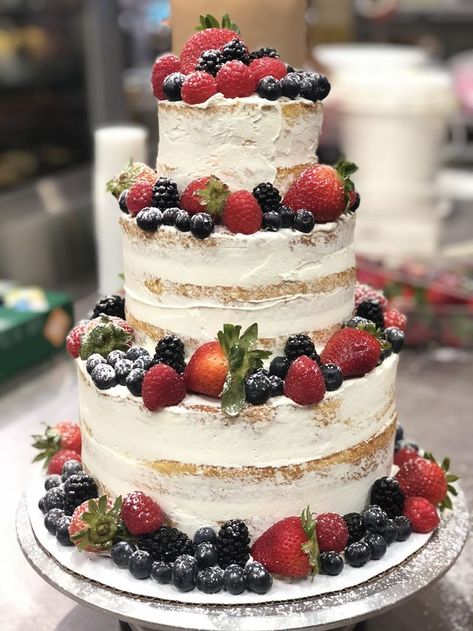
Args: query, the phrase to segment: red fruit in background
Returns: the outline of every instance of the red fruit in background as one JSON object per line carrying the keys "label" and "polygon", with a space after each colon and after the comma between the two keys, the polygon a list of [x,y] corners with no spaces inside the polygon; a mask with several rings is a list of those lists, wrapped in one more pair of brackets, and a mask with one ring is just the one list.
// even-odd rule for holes
{"label": "red fruit in background", "polygon": [[222,214],[229,191],[228,187],[220,180],[214,176],[207,176],[191,181],[182,194],[180,200],[180,206],[192,215],[200,212],[206,212],[217,218]]}
{"label": "red fruit in background", "polygon": [[243,190],[231,193],[228,197],[224,208],[223,219],[224,225],[233,233],[239,233],[248,235],[256,232],[261,228],[262,222],[262,210],[255,198],[249,191]]}
{"label": "red fruit in background", "polygon": [[220,396],[228,371],[228,361],[222,348],[217,340],[205,344],[198,348],[191,357],[186,367],[184,374],[184,379],[187,390],[216,398]]}
{"label": "red fruit in background", "polygon": [[183,400],[186,392],[183,377],[172,368],[165,364],[158,364],[151,367],[145,374],[142,385],[142,391],[143,403],[148,410],[154,411],[160,408],[177,405]]}
{"label": "red fruit in background", "polygon": [[143,180],[137,180],[128,190],[126,198],[127,207],[130,214],[134,216],[138,214],[142,209],[151,206],[153,195],[153,183],[145,179]]}
{"label": "red fruit in background", "polygon": [[154,531],[161,527],[165,520],[164,514],[156,502],[151,498],[140,491],[128,493],[123,500],[121,508],[121,513],[124,524],[130,533],[134,535],[140,535],[149,533]]}
{"label": "red fruit in background", "polygon": [[47,470],[49,474],[61,474],[64,463],[69,460],[75,460],[81,463],[81,456],[76,452],[72,450],[67,449],[63,450],[60,450],[53,455],[49,461]]}
{"label": "red fruit in background", "polygon": [[222,93],[226,98],[247,97],[254,93],[255,89],[255,79],[250,68],[237,59],[224,64],[217,74],[216,77],[218,91]]}
{"label": "red fruit in background", "polygon": [[156,59],[152,69],[151,82],[154,96],[158,99],[164,99],[166,98],[163,91],[163,82],[166,77],[174,72],[181,72],[181,62],[179,58],[172,54],[166,54]]}
{"label": "red fruit in background", "polygon": [[440,504],[445,498],[447,494],[447,481],[445,472],[440,465],[435,462],[419,457],[417,459],[409,461],[402,465],[395,477],[398,482],[401,489],[406,497],[420,496],[425,498],[435,505]]}
{"label": "red fruit in background", "polygon": [[408,447],[403,447],[394,453],[394,464],[400,467],[407,462],[420,458],[418,451]]}
{"label": "red fruit in background", "polygon": [[324,377],[317,363],[308,357],[304,355],[299,357],[291,364],[284,382],[284,395],[300,405],[308,405],[317,403],[323,399],[326,390]]}
{"label": "red fruit in background", "polygon": [[407,317],[402,313],[399,310],[391,308],[392,309],[387,309],[384,313],[384,320],[385,328],[396,327],[404,331],[406,330],[407,322]]}
{"label": "red fruit in background", "polygon": [[316,531],[318,544],[320,552],[331,551],[342,552],[346,547],[349,536],[348,528],[343,517],[335,513],[323,513],[316,516]]}
{"label": "red fruit in background", "polygon": [[410,520],[413,532],[426,534],[438,527],[440,520],[437,510],[433,504],[423,497],[407,497],[405,500],[403,514]]}
{"label": "red fruit in background", "polygon": [[282,576],[298,578],[307,576],[317,570],[318,549],[315,534],[315,522],[310,513],[309,509],[306,509],[301,516],[294,516],[288,517],[274,524],[257,539],[251,549],[251,554],[254,560],[263,564],[268,571]]}
{"label": "red fruit in background", "polygon": [[369,301],[375,301],[379,303],[383,309],[387,309],[388,302],[382,291],[374,288],[367,284],[357,282],[355,286],[355,306],[359,306],[360,302]]}
{"label": "red fruit in background", "polygon": [[87,323],[82,323],[74,327],[69,333],[66,338],[66,348],[69,354],[75,359],[79,358],[81,340],[87,327]]}
{"label": "red fruit in background", "polygon": [[215,78],[208,73],[201,71],[195,71],[188,75],[184,81],[181,90],[182,100],[189,104],[196,104],[204,102],[212,96],[217,93],[217,84]]}
{"label": "red fruit in background", "polygon": [[321,360],[323,364],[332,363],[338,366],[341,370],[344,377],[357,376],[362,376],[374,369],[378,362],[381,351],[381,347],[377,338],[366,331],[348,327],[342,329],[334,334],[328,341],[321,354]]}
{"label": "red fruit in background", "polygon": [[193,71],[197,63],[202,52],[213,49],[221,49],[227,43],[236,38],[240,39],[235,31],[225,28],[207,28],[192,35],[187,41],[180,54],[182,72],[189,73]]}
{"label": "red fruit in background", "polygon": [[269,57],[263,57],[254,60],[250,63],[249,68],[254,77],[255,86],[263,77],[271,76],[277,79],[282,79],[287,73],[287,67],[281,60]]}

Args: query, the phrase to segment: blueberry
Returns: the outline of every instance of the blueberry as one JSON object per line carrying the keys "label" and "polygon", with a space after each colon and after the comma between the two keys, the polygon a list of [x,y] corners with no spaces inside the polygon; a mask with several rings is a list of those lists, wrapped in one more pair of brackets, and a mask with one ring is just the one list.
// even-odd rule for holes
{"label": "blueberry", "polygon": [[177,101],[181,100],[181,91],[182,85],[185,79],[185,75],[178,72],[174,72],[169,75],[164,79],[163,86],[163,91],[166,97],[170,101]]}
{"label": "blueberry", "polygon": [[294,73],[289,73],[280,80],[282,92],[282,95],[291,99],[295,99],[300,94],[301,84],[301,80],[300,76]]}
{"label": "blueberry", "polygon": [[181,591],[185,592],[193,590],[195,586],[198,571],[196,558],[185,554],[179,556],[174,563],[172,570],[172,577],[174,586]]}
{"label": "blueberry", "polygon": [[119,359],[115,364],[114,368],[116,377],[118,384],[123,386],[126,385],[126,379],[128,375],[134,366],[133,362],[128,359]]}
{"label": "blueberry", "polygon": [[138,346],[134,346],[134,347],[129,348],[126,353],[126,359],[130,360],[133,362],[140,357],[144,355],[149,356],[149,352],[144,348]]}
{"label": "blueberry", "polygon": [[142,230],[146,232],[156,232],[162,223],[162,212],[157,208],[152,207],[148,207],[139,211],[139,212],[136,216],[136,220],[138,227]]}
{"label": "blueberry", "polygon": [[86,362],[86,369],[89,374],[91,374],[94,368],[99,364],[103,364],[107,363],[106,359],[99,354],[97,353],[93,353],[95,354],[90,355]]}
{"label": "blueberry", "polygon": [[91,377],[93,382],[96,387],[101,390],[105,390],[113,387],[117,385],[116,375],[114,369],[111,365],[105,364],[99,364],[92,370]]}
{"label": "blueberry", "polygon": [[114,350],[109,353],[108,354],[106,358],[107,362],[110,366],[114,367],[116,362],[120,359],[122,359],[126,358],[126,354],[124,351],[120,350]]}
{"label": "blueberry", "polygon": [[47,491],[44,497],[44,504],[46,512],[54,508],[65,509],[65,503],[66,497],[63,484]]}
{"label": "blueberry", "polygon": [[216,566],[212,567],[208,567],[198,572],[197,579],[197,586],[200,591],[209,594],[220,592],[223,586],[224,571],[220,567]]}
{"label": "blueberry", "polygon": [[82,466],[81,462],[74,460],[67,460],[64,464],[62,468],[61,475],[62,482],[64,482],[72,475],[78,474],[78,473],[82,472]]}
{"label": "blueberry", "polygon": [[396,327],[389,327],[385,329],[385,336],[387,340],[391,345],[392,351],[397,354],[401,351],[404,345],[404,332],[400,329]]}
{"label": "blueberry", "polygon": [[331,551],[326,552],[322,552],[320,555],[320,563],[322,571],[325,574],[333,576],[339,575],[342,571],[344,567],[344,562],[341,556],[337,552]]}
{"label": "blueberry", "polygon": [[262,225],[262,229],[266,231],[273,232],[277,232],[282,226],[282,219],[280,215],[277,211],[268,211],[263,214]]}
{"label": "blueberry", "polygon": [[212,544],[207,542],[202,543],[198,544],[195,550],[194,556],[197,562],[199,569],[202,569],[213,566],[218,564],[218,554],[216,546]]}
{"label": "blueberry", "polygon": [[59,486],[61,483],[61,476],[57,474],[53,474],[48,476],[45,480],[44,485],[45,490],[49,490],[52,488]]}
{"label": "blueberry", "polygon": [[369,545],[363,541],[351,543],[345,550],[345,559],[348,564],[354,567],[360,567],[366,564],[371,558],[371,551]]}
{"label": "blueberry", "polygon": [[153,559],[147,551],[141,550],[136,550],[129,556],[128,565],[128,569],[134,578],[142,580],[150,577]]}
{"label": "blueberry", "polygon": [[281,97],[282,91],[281,82],[270,75],[261,79],[258,83],[257,88],[257,92],[260,97],[273,101],[274,101]]}
{"label": "blueberry", "polygon": [[349,210],[351,211],[349,212],[354,212],[359,208],[361,199],[359,193],[355,191],[355,195],[354,200],[350,206]]}
{"label": "blueberry", "polygon": [[209,213],[202,212],[192,215],[190,221],[190,230],[193,235],[194,236],[199,239],[204,239],[208,237],[213,233],[215,224],[212,217]]}
{"label": "blueberry", "polygon": [[269,380],[271,384],[271,396],[273,397],[282,395],[284,390],[284,381],[279,377],[275,375],[270,375]]}
{"label": "blueberry", "polygon": [[315,219],[313,214],[309,211],[305,209],[300,209],[295,213],[294,222],[294,229],[303,233],[307,233],[311,232],[314,227],[315,223]]}
{"label": "blueberry", "polygon": [[366,510],[362,512],[362,516],[363,524],[367,531],[382,534],[386,526],[387,520],[388,518],[386,512],[377,505],[370,505]]}
{"label": "blueberry", "polygon": [[126,378],[126,385],[131,394],[140,398],[141,394],[142,384],[144,378],[145,372],[143,369],[137,368],[133,368],[130,372]]}
{"label": "blueberry", "polygon": [[190,216],[188,212],[184,210],[179,210],[175,217],[174,223],[177,229],[182,232],[190,232]]}
{"label": "blueberry", "polygon": [[339,367],[334,364],[328,363],[330,364],[324,364],[320,367],[325,380],[326,391],[332,391],[336,390],[342,386],[343,380],[343,376],[342,372]]}
{"label": "blueberry", "polygon": [[409,538],[412,533],[412,528],[410,520],[404,516],[398,516],[393,519],[395,525],[397,529],[397,536],[396,541],[400,542],[405,541]]}
{"label": "blueberry", "polygon": [[258,405],[266,403],[271,395],[271,383],[268,377],[262,373],[254,373],[245,379],[245,389],[246,401],[254,405]]}
{"label": "blueberry", "polygon": [[128,190],[124,190],[120,194],[118,198],[119,207],[122,212],[128,214],[129,212],[127,206],[127,196]]}
{"label": "blueberry", "polygon": [[277,356],[272,359],[269,367],[269,371],[271,375],[275,375],[284,380],[285,379],[291,363],[289,359],[285,356]]}
{"label": "blueberry", "polygon": [[396,441],[400,441],[403,440],[404,436],[404,430],[402,426],[398,422],[396,430],[396,435],[395,439]]}
{"label": "blueberry", "polygon": [[133,364],[133,368],[137,368],[142,369],[145,371],[149,370],[153,364],[154,363],[153,358],[149,355],[143,355],[135,360]]}
{"label": "blueberry", "polygon": [[128,567],[130,557],[137,549],[136,545],[133,544],[126,541],[120,541],[115,543],[111,549],[111,558],[113,562],[117,567],[124,568]]}
{"label": "blueberry", "polygon": [[193,541],[196,546],[200,544],[205,542],[207,543],[216,544],[217,540],[217,536],[215,530],[210,527],[201,527],[195,532],[194,536]]}
{"label": "blueberry", "polygon": [[345,327],[356,328],[360,325],[365,325],[374,324],[366,318],[359,316],[353,316],[345,323]]}
{"label": "blueberry", "polygon": [[161,584],[167,584],[171,583],[172,579],[172,569],[171,565],[162,561],[154,561],[152,565],[151,572],[151,577],[156,581]]}
{"label": "blueberry", "polygon": [[375,533],[369,533],[364,540],[368,545],[370,549],[371,555],[371,559],[378,560],[382,558],[386,552],[387,548],[387,544],[385,540],[382,535]]}
{"label": "blueberry", "polygon": [[69,528],[71,521],[71,516],[65,516],[57,520],[56,526],[56,538],[60,545],[67,546],[72,546],[74,545],[70,538],[69,533]]}
{"label": "blueberry", "polygon": [[395,523],[392,519],[388,519],[384,530],[382,534],[385,541],[388,546],[393,543],[396,539],[398,534],[398,530]]}
{"label": "blueberry", "polygon": [[259,594],[266,594],[272,586],[273,580],[271,575],[263,565],[257,562],[250,562],[245,569],[245,574],[246,586],[249,590]]}
{"label": "blueberry", "polygon": [[38,508],[42,511],[40,512],[46,513],[47,511],[45,504],[44,497],[43,497],[39,499],[38,504]]}
{"label": "blueberry", "polygon": [[224,581],[224,589],[233,595],[238,595],[245,591],[246,587],[245,572],[243,568],[236,564],[231,564],[225,569],[223,583]]}
{"label": "blueberry", "polygon": [[52,535],[56,535],[58,521],[65,516],[64,510],[57,508],[53,508],[46,513],[44,520],[44,524],[46,528]]}
{"label": "blueberry", "polygon": [[327,78],[323,75],[316,73],[305,73],[301,81],[300,96],[313,101],[321,101],[329,94],[331,86]]}
{"label": "blueberry", "polygon": [[172,226],[174,226],[177,215],[181,209],[177,208],[168,208],[163,211],[163,225]]}
{"label": "blueberry", "polygon": [[286,229],[289,228],[293,228],[294,224],[295,214],[293,210],[285,206],[280,206],[278,210],[281,217],[282,228]]}

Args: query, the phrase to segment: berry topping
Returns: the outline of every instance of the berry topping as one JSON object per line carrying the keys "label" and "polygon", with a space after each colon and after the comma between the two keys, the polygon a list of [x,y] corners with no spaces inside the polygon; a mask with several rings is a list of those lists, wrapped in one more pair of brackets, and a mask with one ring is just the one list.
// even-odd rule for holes
{"label": "berry topping", "polygon": [[62,468],[61,479],[63,483],[72,475],[79,474],[82,470],[82,465],[80,461],[74,460],[67,460],[64,464]]}
{"label": "berry topping", "polygon": [[167,335],[159,340],[155,348],[155,352],[153,360],[156,364],[161,363],[170,366],[179,373],[183,373],[185,368],[185,362],[184,345],[181,339],[174,335]]}
{"label": "berry topping", "polygon": [[344,567],[344,562],[341,556],[337,552],[331,551],[322,552],[319,559],[320,563],[321,572],[328,575],[334,576],[339,575],[342,571]]}
{"label": "berry topping", "polygon": [[370,505],[367,509],[363,511],[361,515],[364,527],[367,531],[382,534],[385,528],[388,518],[386,512],[380,507],[376,505]]}
{"label": "berry topping", "polygon": [[69,528],[71,521],[71,517],[66,515],[66,516],[59,518],[56,525],[56,538],[59,544],[63,546],[72,546],[74,545],[70,538],[69,533]]}
{"label": "berry topping", "polygon": [[339,515],[335,513],[323,513],[316,516],[316,532],[318,545],[320,552],[330,551],[341,552],[345,549],[348,540],[349,534],[348,528],[343,518]]}
{"label": "berry topping", "polygon": [[237,564],[232,564],[225,568],[224,573],[224,589],[233,595],[238,595],[244,592],[246,588],[245,575],[245,570]]}
{"label": "berry topping", "polygon": [[359,193],[355,191],[351,191],[349,194],[350,199],[349,212],[352,213],[356,211],[359,208],[361,199]]}
{"label": "berry topping", "polygon": [[258,84],[262,78],[271,76],[275,79],[282,79],[287,73],[286,65],[278,59],[267,56],[255,59],[250,63],[249,67],[254,76],[255,83]]}
{"label": "berry topping", "polygon": [[[60,485],[62,481],[61,475],[57,474],[53,474],[48,476],[47,476],[44,483],[44,487],[46,491],[52,488],[56,487]],[[74,461],[69,461],[72,462],[76,462]],[[78,463],[79,465],[80,467],[80,463]]]}
{"label": "berry topping", "polygon": [[198,545],[201,543],[205,543],[216,544],[217,539],[217,535],[214,529],[210,527],[200,527],[195,533],[193,539],[194,544]]}
{"label": "berry topping", "polygon": [[128,190],[137,180],[144,180],[153,183],[156,179],[157,176],[155,171],[145,164],[140,162],[136,162],[130,160],[122,172],[107,183],[107,191],[110,192],[118,199],[123,192]]}
{"label": "berry topping", "polygon": [[293,73],[287,75],[280,80],[282,95],[293,100],[299,96],[301,87],[301,79],[299,75]]}
{"label": "berry topping", "polygon": [[225,60],[222,54],[219,50],[212,49],[202,52],[196,65],[195,70],[199,71],[203,71],[208,73],[215,77],[217,73],[220,69],[225,61]]}
{"label": "berry topping", "polygon": [[232,519],[224,523],[220,529],[217,538],[217,547],[219,564],[223,569],[232,564],[237,564],[244,568],[249,558],[250,549],[249,547],[250,539],[247,526],[242,520],[236,519]]}
{"label": "berry topping", "polygon": [[137,214],[136,219],[138,227],[143,230],[147,232],[156,232],[161,224],[162,222],[162,212],[158,209],[153,207],[149,207],[143,209]]}
{"label": "berry topping", "polygon": [[408,539],[412,533],[412,528],[410,520],[405,516],[394,517],[394,523],[397,529],[397,534],[396,541],[400,542],[404,541]]}
{"label": "berry topping", "polygon": [[387,306],[387,300],[383,293],[366,284],[356,283],[355,288],[355,305],[356,307],[365,301],[377,301],[382,307],[384,311]]}
{"label": "berry topping", "polygon": [[174,563],[172,570],[172,578],[174,586],[180,591],[185,592],[190,591],[195,588],[198,571],[196,559],[187,554],[180,555]]}
{"label": "berry topping", "polygon": [[154,96],[158,99],[165,99],[166,96],[163,90],[163,82],[170,74],[180,72],[181,68],[181,63],[179,58],[171,54],[166,54],[156,60],[153,66],[151,78],[152,89]]}
{"label": "berry topping", "polygon": [[184,372],[184,378],[187,390],[213,397],[219,397],[222,391],[228,371],[228,362],[225,354],[219,342],[207,342],[197,349],[191,357]]}
{"label": "berry topping", "polygon": [[44,508],[46,512],[56,508],[61,510],[65,510],[65,503],[66,499],[64,487],[65,486],[61,485],[51,489],[47,491],[44,497]]}
{"label": "berry topping", "polygon": [[408,518],[410,522],[413,531],[419,533],[429,533],[438,527],[440,521],[437,510],[433,504],[423,497],[407,497],[405,501],[404,510],[404,516]]}
{"label": "berry topping", "polygon": [[275,375],[269,375],[269,379],[271,386],[271,397],[278,396],[282,395],[284,391],[284,380],[281,378]]}
{"label": "berry topping", "polygon": [[358,541],[351,544],[346,548],[345,553],[345,559],[347,563],[353,567],[361,567],[367,563],[371,558],[371,550],[369,546],[366,542],[362,541]]}
{"label": "berry topping", "polygon": [[255,87],[255,80],[252,72],[248,66],[238,60],[229,61],[223,65],[216,75],[216,79],[218,91],[222,93],[226,98],[247,97],[254,93]]}
{"label": "berry topping", "polygon": [[139,368],[144,370],[145,372],[154,365],[154,361],[149,355],[145,355],[140,357],[134,362],[133,363],[133,368]]}
{"label": "berry topping", "polygon": [[222,50],[222,54],[226,62],[227,61],[237,60],[249,65],[250,59],[247,46],[241,41],[237,38],[235,38],[223,46]]}
{"label": "berry topping", "polygon": [[93,370],[91,374],[91,378],[94,384],[98,389],[102,390],[106,390],[111,388],[117,385],[117,381],[115,371],[113,367],[108,364],[98,364]]}
{"label": "berry topping", "polygon": [[272,101],[274,101],[281,97],[282,93],[282,89],[281,82],[277,79],[271,76],[264,76],[257,84],[257,92],[260,97]]}
{"label": "berry topping", "polygon": [[190,232],[190,216],[188,212],[184,210],[179,210],[175,217],[174,224],[177,229],[181,232]]}
{"label": "berry topping", "polygon": [[153,205],[163,211],[169,208],[179,207],[179,195],[176,183],[168,178],[164,177],[159,177],[155,182],[153,186]]}
{"label": "berry topping", "polygon": [[332,363],[338,366],[341,370],[344,377],[355,376],[362,376],[376,367],[381,353],[381,347],[377,338],[366,331],[348,327],[342,329],[334,334],[328,341],[321,354],[321,359],[324,364]]}
{"label": "berry topping", "polygon": [[274,375],[284,380],[285,379],[290,366],[291,361],[288,357],[284,356],[275,356],[271,361],[269,368],[270,375]]}
{"label": "berry topping", "polygon": [[121,531],[121,521],[120,517],[121,497],[118,497],[114,503],[104,495],[97,499],[90,499],[82,503],[74,510],[69,528],[69,534],[72,541],[80,550],[91,552],[100,552],[112,548],[113,542],[115,538]]}
{"label": "berry topping", "polygon": [[152,568],[153,560],[149,553],[143,550],[135,550],[130,556],[128,563],[128,569],[130,573],[133,577],[137,579],[142,580],[146,579],[150,577]]}
{"label": "berry topping", "polygon": [[51,508],[46,514],[44,520],[44,524],[46,528],[51,534],[55,536],[57,531],[57,526],[59,519],[62,519],[65,515],[64,511],[59,508]]}
{"label": "berry topping", "polygon": [[135,491],[125,496],[122,503],[121,512],[124,523],[129,532],[134,535],[141,535],[150,533],[156,530],[162,526],[164,521],[164,515],[160,507],[151,498],[140,491]]}
{"label": "berry topping", "polygon": [[302,78],[301,83],[301,88],[300,93],[301,97],[305,98],[314,102],[324,100],[331,90],[331,86],[326,76],[316,73],[305,73]]}
{"label": "berry topping", "polygon": [[277,232],[282,226],[282,220],[280,214],[276,211],[270,211],[263,213],[262,228],[263,230],[271,232]]}
{"label": "berry topping", "polygon": [[[387,327],[384,332],[386,340],[390,343],[392,352],[399,353],[402,349],[404,345],[405,336],[403,331],[396,327]],[[386,312],[385,315],[386,318]]]}
{"label": "berry topping", "polygon": [[175,207],[171,208],[168,208],[163,211],[163,225],[170,226],[174,226],[176,217],[180,210],[179,208]]}
{"label": "berry topping", "polygon": [[126,380],[129,374],[133,368],[133,361],[126,359],[121,359],[116,362],[114,367],[116,379],[118,384],[124,386],[126,385]]}
{"label": "berry topping", "polygon": [[[295,218],[295,214],[293,210],[285,206],[280,206],[278,210],[279,214],[281,215],[282,227],[286,229],[294,227]],[[312,230],[315,223],[311,212],[310,221],[312,227],[308,231]],[[304,232],[304,230],[301,231]]]}
{"label": "berry topping", "polygon": [[257,372],[245,378],[245,391],[246,401],[254,405],[260,405],[266,403],[272,394],[272,386],[269,377],[262,373]]}
{"label": "berry topping", "polygon": [[130,214],[136,216],[142,209],[150,206],[153,199],[153,183],[146,180],[138,180],[129,188],[127,195],[127,207]]}
{"label": "berry topping", "polygon": [[82,336],[80,346],[80,358],[84,360],[88,359],[92,354],[97,353],[105,357],[113,350],[121,350],[126,351],[130,346],[133,340],[133,332],[130,326],[123,320],[117,317],[101,315],[101,316],[90,321],[90,323]]}
{"label": "berry topping", "polygon": [[392,308],[386,310],[384,314],[384,323],[386,328],[394,327],[402,331],[406,331],[407,321],[407,317],[397,309]]}
{"label": "berry topping", "polygon": [[214,544],[206,542],[202,542],[196,546],[194,556],[197,562],[199,569],[210,567],[218,564],[218,555],[217,548]]}
{"label": "berry topping", "polygon": [[224,224],[231,233],[240,233],[248,235],[255,233],[261,228],[262,222],[262,211],[260,206],[252,194],[245,190],[242,190],[231,193],[228,197],[224,208],[223,219]]}
{"label": "berry topping", "polygon": [[182,71],[187,73],[193,70],[202,52],[212,49],[220,50],[226,44],[237,38],[238,28],[226,14],[222,19],[222,25],[212,16],[208,14],[200,17],[199,31],[190,37],[185,44],[181,52],[180,57],[182,67]]}
{"label": "berry topping", "polygon": [[246,585],[249,591],[260,594],[265,594],[271,589],[273,582],[272,576],[262,564],[258,562],[251,562],[245,567],[244,573]]}
{"label": "berry topping", "polygon": [[381,534],[373,533],[369,533],[366,537],[364,541],[369,546],[372,560],[378,560],[382,558],[385,554],[387,549],[387,544],[384,538]]}
{"label": "berry topping", "polygon": [[192,555],[194,552],[194,545],[187,535],[175,528],[167,526],[162,526],[154,532],[144,535],[139,538],[138,544],[140,548],[147,551],[155,561],[162,561],[168,563],[172,563],[181,555]]}
{"label": "berry topping", "polygon": [[[53,457],[57,454],[61,453],[62,455],[59,470],[51,470],[48,466],[48,473],[53,474],[60,474],[65,460],[62,459],[68,453],[73,453],[72,459],[76,459],[80,460],[81,444],[81,434],[79,425],[70,421],[57,422],[53,427],[47,426],[43,434],[38,434],[32,435],[33,442],[32,446],[39,451],[33,462],[44,461],[44,465],[50,464]],[[56,469],[59,463],[53,468]]]}
{"label": "berry topping", "polygon": [[61,474],[63,467],[66,461],[73,460],[81,461],[81,457],[79,453],[70,449],[61,449],[53,455],[49,461],[47,470],[49,474]]}
{"label": "berry topping", "polygon": [[137,550],[136,545],[126,541],[119,541],[113,545],[110,552],[112,561],[117,567],[124,568],[128,567],[129,560],[132,554]]}
{"label": "berry topping", "polygon": [[172,582],[172,568],[170,564],[160,561],[154,561],[152,565],[151,572],[151,577],[157,582],[161,584],[168,584]]}
{"label": "berry topping", "polygon": [[306,209],[300,209],[295,212],[293,225],[294,229],[300,232],[305,233],[310,233],[313,229],[315,225],[315,218],[312,212]]}
{"label": "berry topping", "polygon": [[378,301],[374,300],[365,300],[360,302],[356,308],[356,315],[360,317],[364,318],[374,323],[378,328],[382,329],[384,328],[384,324],[383,307]]}
{"label": "berry topping", "polygon": [[284,394],[295,402],[300,405],[308,405],[317,403],[323,399],[326,389],[323,375],[318,365],[315,361],[304,355],[302,355],[291,364],[284,383]]}
{"label": "berry topping", "polygon": [[451,502],[447,496],[448,490],[455,494],[457,493],[451,483],[457,480],[457,476],[448,473],[449,460],[445,459],[441,466],[428,454],[429,459],[417,457],[415,460],[411,460],[402,465],[396,475],[396,479],[401,489],[406,497],[418,496],[426,498],[434,505],[441,504],[446,507],[451,508]]}
{"label": "berry topping", "polygon": [[259,184],[253,188],[253,195],[256,199],[262,210],[265,213],[269,211],[279,211],[281,200],[281,196],[278,189],[268,182],[264,182]]}
{"label": "berry topping", "polygon": [[109,316],[115,316],[124,320],[125,318],[125,298],[118,295],[108,295],[95,304],[92,314],[92,320],[103,314]]}
{"label": "berry topping", "polygon": [[180,202],[182,208],[191,214],[206,212],[215,217],[219,217],[222,214],[229,191],[228,187],[220,180],[214,176],[207,176],[191,181],[182,194]]}
{"label": "berry topping", "polygon": [[65,500],[65,511],[66,515],[72,515],[75,509],[86,500],[94,498],[97,498],[98,494],[97,486],[93,478],[84,472],[83,472],[69,476],[64,484]]}
{"label": "berry topping", "polygon": [[388,519],[384,530],[382,534],[383,538],[388,546],[392,544],[397,538],[398,534],[398,530],[396,525],[393,519]]}
{"label": "berry topping", "polygon": [[343,518],[347,526],[349,535],[348,540],[348,545],[354,542],[361,540],[365,534],[366,530],[360,513],[352,512],[347,514]]}
{"label": "berry topping", "polygon": [[224,571],[218,566],[213,567],[208,567],[205,569],[198,572],[197,579],[197,586],[199,590],[208,594],[218,593],[223,587]]}
{"label": "berry topping", "polygon": [[258,59],[265,57],[269,57],[271,58],[278,59],[280,56],[276,49],[269,47],[263,47],[250,53],[251,60]]}
{"label": "berry topping", "polygon": [[190,230],[193,235],[194,236],[199,239],[204,239],[209,237],[213,233],[214,229],[214,221],[211,215],[205,212],[201,212],[191,216],[190,221]]}
{"label": "berry topping", "polygon": [[165,364],[157,364],[149,369],[145,374],[142,385],[142,391],[143,403],[148,410],[153,411],[170,406],[177,405],[182,401],[185,396],[186,391],[183,377],[171,367]]}
{"label": "berry topping", "polygon": [[126,377],[125,384],[128,389],[133,396],[140,397],[142,393],[142,387],[143,381],[145,374],[145,370],[138,368],[133,368]]}
{"label": "berry topping", "polygon": [[118,198],[118,201],[120,209],[123,213],[128,214],[128,209],[126,201],[127,192],[129,192],[126,190],[122,192],[121,192]]}
{"label": "berry topping", "polygon": [[133,362],[140,357],[145,355],[149,356],[149,353],[145,348],[137,346],[133,346],[127,350],[126,354],[126,358],[132,361]]}
{"label": "berry topping", "polygon": [[402,514],[404,503],[404,494],[400,487],[398,481],[393,478],[387,477],[383,477],[383,478],[376,480],[371,489],[370,503],[380,506],[390,518],[397,516]]}
{"label": "berry topping", "polygon": [[182,100],[181,90],[185,79],[187,76],[179,72],[173,72],[165,78],[162,86],[162,90],[165,98],[166,98],[170,101],[174,102]]}
{"label": "berry topping", "polygon": [[342,386],[343,380],[343,375],[339,367],[334,364],[330,363],[321,365],[321,370],[324,377],[326,389],[328,391],[332,391],[336,390]]}
{"label": "berry topping", "polygon": [[196,104],[204,102],[217,93],[217,83],[214,77],[206,72],[196,71],[186,76],[186,77],[182,85],[181,92],[182,100],[189,104]]}
{"label": "berry topping", "polygon": [[68,353],[75,359],[79,358],[80,353],[80,349],[81,341],[87,327],[87,323],[76,325],[69,333],[66,338],[66,348]]}
{"label": "berry topping", "polygon": [[287,358],[292,361],[303,355],[305,355],[316,361],[319,359],[315,349],[315,345],[309,336],[300,332],[299,334],[290,335],[285,344],[284,351]]}
{"label": "berry topping", "polygon": [[123,359],[126,357],[126,353],[124,351],[120,350],[113,350],[108,354],[106,358],[107,362],[110,366],[115,367],[116,362],[121,359]]}

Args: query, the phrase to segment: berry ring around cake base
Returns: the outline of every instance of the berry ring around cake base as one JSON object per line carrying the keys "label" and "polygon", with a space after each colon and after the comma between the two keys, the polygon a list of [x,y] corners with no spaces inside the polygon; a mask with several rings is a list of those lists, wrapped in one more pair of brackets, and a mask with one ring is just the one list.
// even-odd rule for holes
{"label": "berry ring around cake base", "polygon": [[[337,623],[341,626],[374,616],[396,605],[440,578],[453,564],[460,553],[468,533],[468,512],[464,496],[461,491],[455,501],[454,510],[445,512],[438,530],[431,537],[419,535],[406,542],[395,544],[384,559],[371,564],[371,572],[362,576],[363,568],[341,574],[352,579],[349,584],[339,582],[341,577],[317,576],[313,582],[306,580],[299,584],[276,580],[273,589],[267,595],[247,594],[243,597],[230,597],[225,594],[206,595],[195,592],[180,594],[148,581],[127,582],[126,573],[113,568],[109,558],[84,554],[80,555],[74,550],[55,547],[55,538],[48,541],[39,510],[33,500],[36,496],[41,477],[35,475],[18,510],[17,527],[19,541],[25,555],[34,569],[55,587],[77,601],[106,612],[120,619],[142,624],[145,628],[226,629],[268,629],[333,628]],[[321,579],[333,579],[332,586],[321,586]],[[406,543],[413,547],[408,549]]]}

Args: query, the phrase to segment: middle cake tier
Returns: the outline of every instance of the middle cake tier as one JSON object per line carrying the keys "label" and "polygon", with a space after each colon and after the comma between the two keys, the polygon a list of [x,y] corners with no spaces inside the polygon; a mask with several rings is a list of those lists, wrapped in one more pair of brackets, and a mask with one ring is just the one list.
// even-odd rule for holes
{"label": "middle cake tier", "polygon": [[151,349],[162,336],[172,333],[178,335],[190,352],[201,344],[215,339],[215,334],[225,322],[239,324],[244,328],[255,322],[259,325],[260,345],[276,353],[280,352],[289,333],[308,332],[319,349],[352,313],[354,305],[354,289],[356,273],[353,240],[355,215],[344,215],[336,222],[317,225],[309,235],[287,230],[274,233],[260,232],[251,235],[231,234],[220,226],[205,242],[165,226],[154,233],[147,233],[139,229],[133,219],[125,216],[121,220],[123,243],[127,319],[135,330],[137,342]]}

